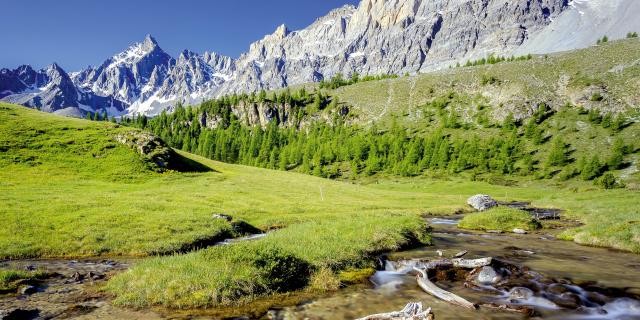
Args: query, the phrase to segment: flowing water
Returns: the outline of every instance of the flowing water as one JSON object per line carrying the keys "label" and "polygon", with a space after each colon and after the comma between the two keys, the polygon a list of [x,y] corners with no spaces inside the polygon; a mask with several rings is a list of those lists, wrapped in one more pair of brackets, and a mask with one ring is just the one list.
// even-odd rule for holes
{"label": "flowing water", "polygon": [[[540,319],[640,319],[640,301],[635,299],[640,296],[640,256],[606,249],[585,247],[571,242],[556,240],[552,235],[544,234],[521,235],[472,233],[456,229],[457,219],[435,218],[430,220],[434,228],[434,246],[393,254],[388,258],[392,260],[399,259],[425,258],[440,259],[438,249],[447,257],[465,250],[469,252],[465,258],[493,257],[527,267],[531,270],[557,280],[557,284],[547,285],[545,289],[553,292],[560,285],[591,307],[583,307],[579,310],[570,310],[559,306],[544,297],[533,295],[525,289],[518,289],[514,292],[500,291],[487,291],[464,287],[461,283],[438,281],[436,285],[476,303],[507,303],[533,306]],[[352,319],[372,314],[401,310],[408,302],[419,301],[432,308],[437,319],[528,319],[525,315],[503,311],[483,309],[472,311],[450,305],[427,294],[418,287],[414,275],[396,271],[388,262],[386,270],[377,272],[371,279],[372,285],[363,285],[345,289],[334,295],[294,307],[290,307],[279,310],[278,317],[285,319]],[[609,297],[603,297],[602,292],[608,293]],[[581,287],[592,288],[592,292]],[[514,300],[514,296],[521,299]]]}
{"label": "flowing water", "polygon": [[[429,221],[434,227],[434,246],[414,249],[389,255],[388,260],[415,259],[439,259],[439,250],[446,258],[464,250],[469,252],[465,258],[492,257],[527,267],[541,276],[538,285],[545,291],[572,295],[583,306],[578,309],[561,307],[542,294],[523,288],[486,290],[464,287],[461,282],[437,281],[437,285],[476,303],[505,303],[535,307],[538,319],[640,319],[640,274],[640,255],[582,246],[569,242],[557,240],[550,234],[533,234],[525,235],[476,233],[458,230],[456,218],[434,218]],[[46,269],[59,275],[42,284],[35,294],[0,296],[0,310],[18,307],[27,311],[37,309],[39,313],[34,315],[44,319],[49,315],[56,315],[60,318],[95,319],[216,319],[211,313],[198,311],[177,313],[164,310],[127,310],[112,306],[108,298],[95,290],[110,275],[124,270],[138,260],[122,259],[117,261],[101,260],[70,261],[66,260],[44,260],[0,262],[0,268],[27,269],[33,268]],[[393,264],[388,262],[385,270],[378,271],[367,284],[351,286],[322,298],[313,299],[298,305],[274,308],[263,318],[280,319],[352,319],[378,313],[400,310],[409,302],[420,301],[427,307],[432,307],[437,319],[528,319],[525,315],[482,308],[477,311],[466,310],[433,298],[419,288],[413,275],[393,269]],[[255,239],[255,235],[244,240]]]}

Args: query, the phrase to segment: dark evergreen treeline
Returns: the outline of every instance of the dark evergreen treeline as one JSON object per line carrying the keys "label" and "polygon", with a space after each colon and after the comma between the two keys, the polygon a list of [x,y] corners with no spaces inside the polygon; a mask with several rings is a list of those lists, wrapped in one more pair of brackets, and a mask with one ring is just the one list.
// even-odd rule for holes
{"label": "dark evergreen treeline", "polygon": [[[498,127],[501,133],[485,136],[481,131],[465,130],[463,135],[452,134],[459,127],[453,114],[444,113],[438,129],[423,135],[412,134],[394,124],[389,130],[379,130],[375,126],[367,129],[343,124],[342,118],[336,117],[332,123],[315,123],[302,130],[280,127],[273,121],[267,128],[249,127],[241,124],[231,111],[231,107],[243,99],[268,99],[259,94],[253,98],[249,96],[233,96],[207,102],[198,108],[178,106],[172,114],[164,113],[152,120],[145,117],[125,119],[123,123],[151,130],[172,146],[219,161],[282,170],[293,170],[327,178],[346,177],[384,173],[405,176],[418,175],[426,171],[453,173],[470,172],[472,176],[486,173],[532,175],[541,178],[549,178],[559,174],[562,179],[580,177],[585,180],[594,180],[602,176],[609,170],[621,168],[625,154],[632,150],[617,140],[610,158],[601,159],[597,156],[575,160],[570,157],[572,147],[557,137],[547,142],[549,137],[540,125],[554,113],[544,105],[523,125],[509,116]],[[306,102],[312,103],[317,95],[300,91],[293,95],[286,93],[271,99],[301,106]],[[222,120],[215,129],[204,128],[201,122],[202,111],[216,113]],[[529,151],[543,144],[547,144],[548,154],[542,158]],[[609,187],[617,186],[614,178],[607,176]],[[438,106],[445,104],[443,100],[433,102]]]}

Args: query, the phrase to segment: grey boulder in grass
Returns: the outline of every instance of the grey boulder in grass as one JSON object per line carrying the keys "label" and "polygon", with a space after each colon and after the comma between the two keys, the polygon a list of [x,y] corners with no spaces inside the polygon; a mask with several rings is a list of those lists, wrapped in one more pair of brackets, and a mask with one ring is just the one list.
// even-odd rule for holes
{"label": "grey boulder in grass", "polygon": [[470,197],[467,201],[467,204],[479,211],[485,211],[497,206],[499,206],[498,205],[497,201],[496,201],[488,195],[484,195],[481,194]]}

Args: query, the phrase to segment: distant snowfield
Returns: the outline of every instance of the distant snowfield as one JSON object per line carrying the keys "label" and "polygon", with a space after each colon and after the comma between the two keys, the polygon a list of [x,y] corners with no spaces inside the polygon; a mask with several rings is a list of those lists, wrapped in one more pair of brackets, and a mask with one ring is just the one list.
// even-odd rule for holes
{"label": "distant snowfield", "polygon": [[531,53],[536,54],[564,51],[587,47],[596,43],[598,39],[606,35],[612,40],[624,38],[628,32],[640,32],[640,18],[632,13],[640,12],[640,0],[574,0],[569,3],[570,8],[562,13],[540,32],[523,43],[513,54],[520,55]]}

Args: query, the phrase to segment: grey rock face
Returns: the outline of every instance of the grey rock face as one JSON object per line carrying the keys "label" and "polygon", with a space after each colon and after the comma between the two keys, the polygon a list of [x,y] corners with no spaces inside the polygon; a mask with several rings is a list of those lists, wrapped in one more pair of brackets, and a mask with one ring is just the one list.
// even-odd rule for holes
{"label": "grey rock face", "polygon": [[[277,28],[275,32],[252,44],[249,51],[236,60],[213,54],[206,54],[199,58],[208,64],[212,69],[193,68],[193,59],[178,59],[178,63],[169,72],[168,80],[156,93],[152,99],[133,104],[128,112],[154,114],[176,102],[193,103],[231,93],[251,92],[263,89],[276,89],[286,86],[318,81],[329,78],[339,73],[349,75],[355,72],[362,74],[396,74],[424,72],[441,68],[456,62],[483,57],[490,53],[505,54],[513,51],[534,33],[548,25],[554,17],[567,7],[566,0],[547,0],[534,2],[523,0],[505,2],[494,0],[485,1],[413,0],[386,1],[382,0],[363,0],[358,7],[348,5],[332,11],[303,30],[291,31],[284,25]],[[195,75],[192,79],[207,79],[196,75],[208,73],[210,81],[189,86],[182,79],[186,76]],[[182,60],[189,61],[190,68],[180,67]],[[210,74],[224,75],[216,78]]]}
{"label": "grey rock face", "polygon": [[45,111],[82,116],[88,112],[95,112],[99,110],[106,110],[110,113],[122,112],[127,106],[111,96],[101,96],[77,87],[69,76],[61,67],[54,63],[45,70],[34,71],[30,66],[22,66],[13,71],[4,69],[0,72],[0,92],[5,93],[1,96],[3,101],[19,104]]}
{"label": "grey rock face", "polygon": [[[109,59],[96,68],[91,67],[72,74],[71,79],[80,97],[74,101],[70,96],[73,92],[66,78],[56,87],[47,88],[46,93],[35,94],[36,89],[45,87],[49,82],[47,75],[25,66],[15,70],[0,70],[0,98],[49,111],[56,111],[68,107],[89,111],[104,108],[112,115],[133,114],[155,115],[179,103],[190,104],[232,93],[244,93],[318,81],[329,78],[339,73],[348,76],[355,72],[365,75],[417,73],[431,71],[493,54],[500,55],[539,53],[584,47],[593,43],[592,38],[605,31],[610,35],[623,35],[640,24],[634,15],[640,14],[640,6],[636,0],[600,0],[580,1],[558,0],[512,0],[362,0],[358,6],[349,5],[333,10],[302,30],[292,31],[282,24],[273,33],[250,45],[250,49],[237,59],[207,52],[202,55],[185,50],[176,60],[165,52],[151,36]],[[255,113],[237,110],[253,120],[261,118],[264,110]],[[261,125],[262,121],[249,121]]]}
{"label": "grey rock face", "polygon": [[386,1],[381,0],[363,0],[358,7],[347,6],[334,10],[303,30],[291,32],[284,26],[279,27],[276,32],[251,45],[250,51],[239,58],[237,81],[230,82],[221,88],[220,92],[255,90],[262,87],[276,88],[291,84],[308,82],[330,77],[338,73],[349,74],[415,73],[432,70],[469,58],[483,57],[491,52],[499,54],[512,51],[525,41],[529,34],[544,27],[567,6],[566,0],[549,0],[532,2],[527,0],[507,1],[461,1],[433,0],[429,1],[411,0]]}
{"label": "grey rock face", "polygon": [[494,207],[498,206],[498,203],[492,198],[488,195],[476,195],[472,197],[471,197],[467,200],[467,204],[479,211],[485,211]]}

